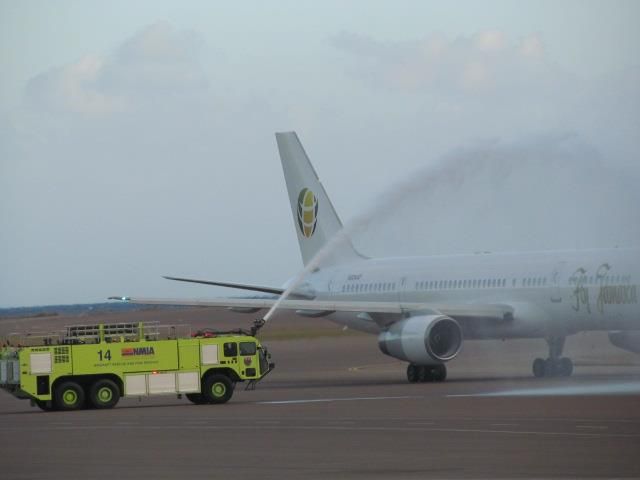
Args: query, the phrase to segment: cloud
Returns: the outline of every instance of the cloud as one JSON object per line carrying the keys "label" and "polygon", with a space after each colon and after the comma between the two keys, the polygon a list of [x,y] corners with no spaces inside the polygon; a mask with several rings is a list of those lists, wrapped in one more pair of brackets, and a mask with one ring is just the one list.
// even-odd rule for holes
{"label": "cloud", "polygon": [[474,95],[478,94],[529,90],[545,86],[552,75],[556,74],[555,67],[545,59],[543,40],[536,34],[529,35],[520,40],[512,41],[500,30],[486,30],[471,36],[449,39],[439,34],[431,34],[419,40],[383,43],[366,36],[344,32],[330,39],[333,45],[355,58],[357,74],[373,85],[412,92],[434,90],[438,93]]}
{"label": "cloud", "polygon": [[208,89],[208,81],[197,59],[196,54],[201,43],[199,37],[192,32],[178,32],[167,23],[158,23],[147,27],[124,42],[113,52],[105,55],[95,54],[86,55],[76,62],[49,70],[28,81],[25,94],[25,103],[34,111],[95,115],[106,115],[155,105],[157,101],[172,102],[178,99],[192,99]]}

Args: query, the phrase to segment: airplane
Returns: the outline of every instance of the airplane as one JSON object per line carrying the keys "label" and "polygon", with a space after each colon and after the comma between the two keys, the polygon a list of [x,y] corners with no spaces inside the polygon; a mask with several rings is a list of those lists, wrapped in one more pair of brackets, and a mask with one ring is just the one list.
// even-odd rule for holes
{"label": "airplane", "polygon": [[[303,263],[309,272],[298,282],[291,279],[280,288],[256,285],[165,276],[170,280],[221,286],[271,294],[270,298],[222,298],[210,300],[162,299],[109,297],[124,301],[148,304],[223,307],[250,315],[270,308],[288,288],[292,292],[277,305],[279,309],[293,310],[299,316],[328,319],[349,328],[377,335],[379,348],[386,355],[408,362],[406,375],[409,382],[445,381],[447,374],[446,364],[458,355],[464,341],[482,339],[544,338],[548,345],[548,357],[533,359],[532,370],[535,377],[570,376],[573,371],[573,361],[562,355],[566,337],[583,331],[606,331],[615,346],[640,354],[640,307],[638,303],[638,285],[640,277],[640,249],[636,247],[571,251],[555,251],[467,254],[417,257],[369,258],[357,251],[349,239],[331,244],[345,230],[296,133],[275,133]],[[321,262],[315,261],[329,246],[331,251]],[[254,333],[265,324],[264,318],[254,324]]]}

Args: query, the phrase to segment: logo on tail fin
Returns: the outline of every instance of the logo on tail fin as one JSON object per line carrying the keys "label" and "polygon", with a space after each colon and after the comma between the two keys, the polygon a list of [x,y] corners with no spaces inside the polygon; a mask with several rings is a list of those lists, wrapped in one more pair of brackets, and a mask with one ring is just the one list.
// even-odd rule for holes
{"label": "logo on tail fin", "polygon": [[299,193],[298,202],[298,223],[300,231],[305,238],[310,238],[315,232],[317,223],[318,205],[317,198],[312,191],[307,188],[303,188]]}

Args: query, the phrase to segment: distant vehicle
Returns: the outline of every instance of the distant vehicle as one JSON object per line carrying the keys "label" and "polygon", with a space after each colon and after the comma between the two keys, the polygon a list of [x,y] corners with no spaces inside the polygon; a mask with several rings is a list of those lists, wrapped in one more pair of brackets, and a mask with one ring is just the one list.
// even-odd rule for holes
{"label": "distant vehicle", "polygon": [[[638,302],[638,286],[640,275],[640,252],[639,248],[462,255],[398,258],[368,258],[356,251],[347,237],[339,241],[343,227],[296,134],[288,131],[276,135],[303,263],[312,270],[278,307],[291,310],[300,316],[323,317],[354,329],[377,334],[379,347],[384,354],[409,362],[407,376],[408,381],[443,381],[446,377],[445,363],[456,357],[465,339],[545,338],[548,344],[548,357],[535,359],[532,367],[535,377],[572,375],[573,362],[562,355],[566,337],[581,331],[608,331],[612,344],[631,351],[640,351],[640,308]],[[277,300],[228,298],[205,301],[114,297],[122,300],[150,304],[170,304],[235,308],[240,312],[252,313],[271,308]],[[222,286],[282,295],[292,280],[282,288],[175,277],[165,277],[173,280]],[[331,248],[330,255],[316,266],[311,262],[319,253],[323,256]]]}
{"label": "distant vehicle", "polygon": [[163,334],[161,326],[151,323],[122,323],[118,324],[68,326],[63,335],[56,338],[50,336],[42,338],[34,344],[17,348],[5,348],[0,359],[0,386],[19,398],[28,399],[43,410],[77,410],[85,407],[103,409],[114,407],[122,396],[138,397],[150,395],[185,394],[190,401],[197,404],[220,404],[230,400],[237,382],[248,382],[248,387],[252,387],[275,367],[269,361],[269,354],[256,338],[241,331],[226,333],[203,332],[197,336],[175,337],[175,326]]}

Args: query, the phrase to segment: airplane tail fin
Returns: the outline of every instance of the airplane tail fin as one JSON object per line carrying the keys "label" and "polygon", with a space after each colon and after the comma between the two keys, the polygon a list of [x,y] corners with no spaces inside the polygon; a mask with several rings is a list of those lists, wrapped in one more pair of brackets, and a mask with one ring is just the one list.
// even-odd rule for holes
{"label": "airplane tail fin", "polygon": [[[304,265],[308,264],[330,239],[342,229],[342,224],[304,149],[295,132],[276,133],[276,138],[290,201],[293,218]],[[346,263],[366,258],[357,252],[349,240],[336,244],[336,250],[324,264]]]}

